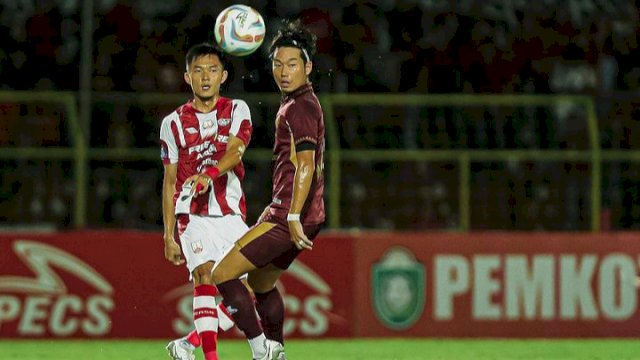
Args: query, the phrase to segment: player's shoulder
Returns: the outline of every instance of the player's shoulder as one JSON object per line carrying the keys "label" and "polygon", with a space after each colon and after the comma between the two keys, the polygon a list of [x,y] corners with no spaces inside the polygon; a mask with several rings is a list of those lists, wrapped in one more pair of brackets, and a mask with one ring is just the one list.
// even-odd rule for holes
{"label": "player's shoulder", "polygon": [[242,119],[249,119],[249,121],[251,116],[250,114],[250,110],[248,105],[244,100],[240,99],[230,99],[231,103],[231,110],[234,117],[239,117]]}
{"label": "player's shoulder", "polygon": [[319,106],[319,101],[312,87],[310,85],[305,87],[300,95],[294,97],[294,104],[304,107],[315,107]]}
{"label": "player's shoulder", "polygon": [[299,99],[303,106],[318,108],[320,108],[320,104],[318,99],[314,92],[313,93],[312,91],[307,93],[300,97],[299,98]]}
{"label": "player's shoulder", "polygon": [[228,100],[229,100],[233,107],[244,107],[248,108],[248,106],[245,100],[237,98],[232,98],[234,99],[229,98]]}
{"label": "player's shoulder", "polygon": [[163,127],[164,126],[168,126],[171,123],[179,119],[179,108],[168,114],[163,118],[161,123]]}
{"label": "player's shoulder", "polygon": [[246,107],[247,105],[245,101],[241,99],[225,97],[220,97],[216,103],[216,107],[217,109],[232,108],[239,106],[244,106]]}
{"label": "player's shoulder", "polygon": [[179,106],[174,110],[163,118],[163,123],[165,122],[169,122],[177,120],[182,116],[186,114],[186,113],[193,112],[193,109],[190,101]]}
{"label": "player's shoulder", "polygon": [[321,108],[318,100],[316,96],[311,93],[295,98],[285,110],[289,115],[302,114],[306,114],[321,113]]}

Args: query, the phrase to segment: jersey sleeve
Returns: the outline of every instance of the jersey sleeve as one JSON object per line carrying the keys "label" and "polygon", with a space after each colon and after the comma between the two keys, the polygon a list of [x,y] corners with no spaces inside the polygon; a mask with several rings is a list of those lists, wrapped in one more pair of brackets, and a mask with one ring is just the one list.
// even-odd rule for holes
{"label": "jersey sleeve", "polygon": [[163,164],[174,164],[178,162],[178,146],[175,138],[175,134],[174,130],[177,124],[172,120],[178,115],[174,113],[164,118],[161,125],[160,132],[160,147],[161,145],[160,153]]}
{"label": "jersey sleeve", "polygon": [[251,114],[248,105],[243,100],[239,100],[235,99],[237,100],[233,100],[232,121],[229,134],[241,139],[247,146],[249,143],[251,138],[252,130]]}
{"label": "jersey sleeve", "polygon": [[308,143],[318,146],[320,116],[321,115],[318,108],[309,102],[305,101],[303,102],[297,103],[289,108],[285,116],[286,119],[293,136],[294,145],[298,145],[302,143]]}

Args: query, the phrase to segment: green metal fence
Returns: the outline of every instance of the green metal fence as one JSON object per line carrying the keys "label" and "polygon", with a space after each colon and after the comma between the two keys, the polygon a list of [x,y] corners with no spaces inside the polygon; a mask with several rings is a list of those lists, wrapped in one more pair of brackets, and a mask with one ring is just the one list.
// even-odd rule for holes
{"label": "green metal fence", "polygon": [[[598,123],[593,99],[586,96],[500,95],[473,95],[453,94],[431,95],[387,94],[332,94],[319,96],[325,113],[327,136],[326,162],[327,176],[326,190],[328,194],[327,214],[329,228],[341,229],[341,162],[366,159],[373,161],[449,161],[457,163],[460,169],[458,185],[459,231],[470,230],[470,167],[472,162],[483,161],[579,161],[589,163],[591,171],[590,206],[590,229],[599,232],[600,224],[602,160],[640,162],[640,151],[601,150],[598,138]],[[553,106],[560,104],[573,104],[585,108],[590,148],[582,150],[486,150],[471,149],[449,150],[428,149],[412,150],[368,149],[364,150],[341,149],[339,131],[334,110],[336,106],[425,106],[430,107],[447,106],[451,107],[514,106]],[[32,147],[26,148],[0,147],[0,159],[62,159],[74,161],[76,193],[73,214],[73,224],[78,228],[84,227],[86,223],[89,160],[116,160],[121,159],[158,160],[158,148],[90,148],[84,133],[90,133],[90,121],[79,119],[76,93],[54,92],[0,92],[0,102],[21,103],[58,103],[64,105],[72,140],[72,147]],[[186,100],[189,94],[127,93],[93,93],[93,101],[99,101],[147,104],[180,104]],[[264,103],[276,107],[279,100],[278,95],[250,93],[237,96],[249,102]],[[270,157],[270,149],[253,149],[246,154],[248,159],[267,161]]]}

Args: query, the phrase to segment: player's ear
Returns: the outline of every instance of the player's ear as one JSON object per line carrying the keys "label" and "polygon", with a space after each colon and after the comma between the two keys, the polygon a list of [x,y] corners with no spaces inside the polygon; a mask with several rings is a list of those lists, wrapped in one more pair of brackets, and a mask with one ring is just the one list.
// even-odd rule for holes
{"label": "player's ear", "polygon": [[311,61],[307,61],[305,65],[305,72],[308,77],[311,73],[313,66],[312,62]]}
{"label": "player's ear", "polygon": [[184,75],[184,81],[189,85],[191,85],[191,79],[188,72],[185,72]]}
{"label": "player's ear", "polygon": [[221,85],[222,84],[227,80],[228,76],[228,72],[227,70],[223,70],[221,81]]}

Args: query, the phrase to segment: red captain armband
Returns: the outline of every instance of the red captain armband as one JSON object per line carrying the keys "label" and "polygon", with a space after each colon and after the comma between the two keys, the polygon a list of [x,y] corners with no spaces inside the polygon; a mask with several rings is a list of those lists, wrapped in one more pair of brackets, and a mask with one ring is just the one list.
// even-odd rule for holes
{"label": "red captain armband", "polygon": [[213,180],[217,178],[220,173],[220,171],[217,167],[213,167],[213,166],[208,168],[202,173],[208,176]]}

